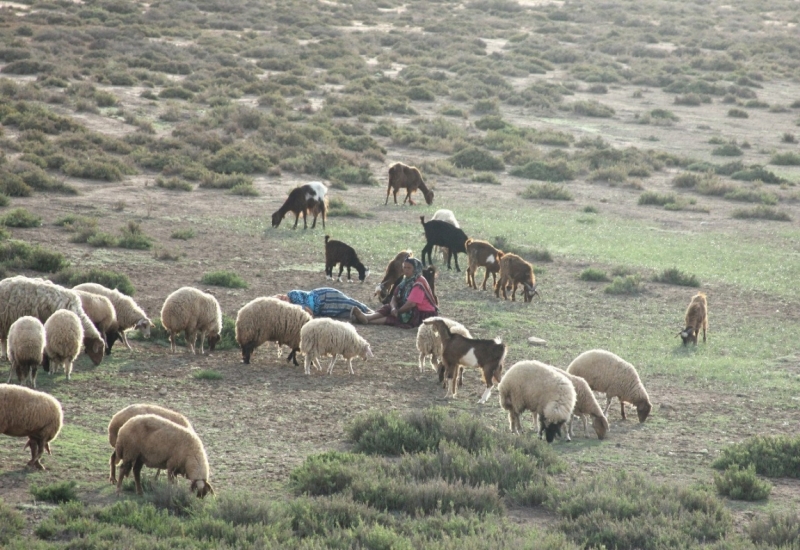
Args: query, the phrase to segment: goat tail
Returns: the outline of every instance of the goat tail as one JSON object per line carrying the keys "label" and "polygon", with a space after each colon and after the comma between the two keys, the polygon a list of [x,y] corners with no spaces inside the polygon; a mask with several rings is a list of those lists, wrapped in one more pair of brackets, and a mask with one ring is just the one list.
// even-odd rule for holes
{"label": "goat tail", "polygon": [[420,218],[421,222],[424,227],[425,223],[424,215],[421,215]]}
{"label": "goat tail", "polygon": [[325,235],[325,239],[324,239],[326,246],[328,242],[330,238],[330,236],[329,235]]}
{"label": "goat tail", "polygon": [[474,240],[473,238],[468,238],[465,242],[465,248],[469,248],[469,247]]}

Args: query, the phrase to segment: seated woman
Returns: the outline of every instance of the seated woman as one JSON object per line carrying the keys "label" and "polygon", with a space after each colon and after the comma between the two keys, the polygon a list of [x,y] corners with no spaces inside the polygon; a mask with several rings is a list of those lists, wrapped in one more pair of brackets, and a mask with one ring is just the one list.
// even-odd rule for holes
{"label": "seated woman", "polygon": [[426,279],[422,276],[423,266],[420,260],[408,257],[403,263],[403,280],[396,286],[389,304],[385,305],[374,313],[370,315],[366,315],[356,307],[352,311],[352,315],[356,322],[363,324],[382,324],[406,328],[414,328],[420,326],[423,320],[437,315],[438,311],[435,298]]}
{"label": "seated woman", "polygon": [[275,295],[276,298],[302,307],[314,317],[322,317],[343,318],[352,320],[351,311],[355,309],[363,314],[372,314],[372,310],[362,303],[349,297],[337,289],[324,287],[309,291],[293,290],[285,294]]}

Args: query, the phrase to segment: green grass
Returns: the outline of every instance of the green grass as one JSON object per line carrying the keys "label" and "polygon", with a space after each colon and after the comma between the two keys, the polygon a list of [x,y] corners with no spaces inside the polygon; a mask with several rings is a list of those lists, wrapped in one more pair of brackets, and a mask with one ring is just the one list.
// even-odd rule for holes
{"label": "green grass", "polygon": [[581,272],[579,278],[584,281],[599,282],[606,282],[610,280],[608,276],[605,271],[595,268],[587,268]]}
{"label": "green grass", "polygon": [[792,218],[784,211],[778,210],[770,206],[764,205],[760,205],[755,207],[747,209],[738,209],[733,212],[732,217],[736,219],[756,219],[789,222]]}
{"label": "green grass", "polygon": [[208,272],[202,275],[201,283],[228,288],[246,288],[250,285],[236,273],[228,271],[221,270],[219,271]]}
{"label": "green grass", "polygon": [[180,229],[177,229],[169,236],[173,239],[184,240],[188,240],[196,236],[195,230],[192,228],[184,228]]}
{"label": "green grass", "polygon": [[208,380],[213,381],[222,380],[225,376],[217,370],[203,369],[205,370],[200,370],[193,373],[193,378],[200,380]]}

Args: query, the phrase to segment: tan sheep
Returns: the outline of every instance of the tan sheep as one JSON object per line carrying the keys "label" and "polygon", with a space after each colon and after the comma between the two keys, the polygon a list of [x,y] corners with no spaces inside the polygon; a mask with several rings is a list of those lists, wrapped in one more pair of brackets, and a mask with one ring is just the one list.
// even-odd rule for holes
{"label": "tan sheep", "polygon": [[103,296],[109,299],[114,307],[117,320],[117,327],[112,327],[107,334],[107,343],[106,354],[110,355],[114,342],[119,338],[129,350],[133,350],[126,336],[126,330],[137,329],[145,338],[149,338],[151,329],[154,325],[143,310],[136,303],[132,298],[115,289],[109,289],[99,284],[93,283],[84,283],[74,287],[73,290],[81,290]]}
{"label": "tan sheep", "polygon": [[[128,420],[136,416],[147,414],[153,414],[169,420],[194,432],[194,428],[186,417],[179,413],[166,408],[151,404],[135,404],[124,408],[116,413],[112,418],[108,426],[108,433],[110,446],[115,449],[112,453],[110,459],[110,482],[116,484],[116,468],[117,460],[115,447],[119,430]],[[160,469],[156,473],[157,479]]]}
{"label": "tan sheep", "polygon": [[11,372],[8,380],[9,384],[12,376],[15,372],[21,385],[24,379],[30,379],[30,384],[34,389],[36,385],[36,376],[38,367],[42,364],[46,340],[44,326],[37,318],[30,316],[23,316],[15,321],[10,327],[8,337],[8,354],[11,365]]}
{"label": "tan sheep", "polygon": [[593,428],[600,440],[604,439],[609,428],[608,421],[597,401],[588,383],[582,378],[569,373],[565,373],[572,382],[576,392],[576,403],[572,414],[568,422],[568,436],[574,437],[572,426],[575,415],[582,419],[584,430],[584,436],[588,438],[588,433],[586,415],[591,415]]}
{"label": "tan sheep", "polygon": [[603,350],[597,349],[587,351],[579,355],[567,368],[567,372],[585,379],[593,391],[605,393],[607,398],[607,403],[603,412],[607,417],[611,402],[614,397],[619,397],[622,418],[626,420],[625,403],[630,403],[636,407],[639,422],[644,423],[653,406],[636,370],[632,365],[613,353]]}
{"label": "tan sheep", "polygon": [[[558,368],[536,361],[523,361],[513,364],[503,377],[499,385],[500,403],[502,408],[508,411],[510,427],[513,433],[521,433],[520,415],[525,411],[531,411],[538,419],[540,439],[545,434],[547,442],[551,443],[560,430],[570,419],[576,403],[576,393],[572,381]],[[570,441],[569,433],[565,440]]]}
{"label": "tan sheep", "polygon": [[111,302],[107,297],[81,290],[72,289],[78,294],[81,301],[82,307],[89,318],[98,330],[107,350],[108,348],[108,342],[107,335],[112,329],[116,331],[117,323],[115,308]]}
{"label": "tan sheep", "polygon": [[706,343],[706,332],[708,329],[708,312],[706,295],[701,292],[693,296],[685,314],[685,328],[679,334],[683,341],[683,345],[686,346],[688,342],[692,342],[696,345],[701,328],[703,332],[703,342]]}
{"label": "tan sheep", "polygon": [[292,349],[287,361],[293,361],[295,366],[299,364],[296,359],[296,353],[300,350],[301,332],[302,327],[313,318],[303,308],[297,305],[290,304],[273,297],[260,297],[251,301],[240,309],[237,314],[235,329],[236,339],[242,350],[242,360],[245,364],[249,364],[253,352],[258,346],[271,341],[277,342],[279,347],[285,345]]}
{"label": "tan sheep", "polygon": [[183,287],[169,294],[161,308],[161,323],[168,332],[172,353],[177,353],[176,339],[178,334],[183,331],[185,335],[186,342],[192,354],[196,353],[194,345],[199,332],[200,338],[200,354],[204,353],[203,345],[207,336],[209,347],[209,352],[213,352],[221,337],[222,323],[222,313],[218,302],[214,296],[192,287]]}
{"label": "tan sheep", "polygon": [[30,467],[45,470],[40,460],[44,452],[51,454],[49,443],[57,437],[62,427],[63,421],[63,413],[60,403],[53,397],[48,394],[23,387],[4,384],[0,384],[0,434],[16,437],[29,437],[26,447],[30,447],[31,453],[31,460],[26,464]]}
{"label": "tan sheep", "polygon": [[208,493],[215,494],[209,481],[210,473],[206,452],[201,441],[195,432],[157,415],[146,414],[133,417],[123,424],[118,433],[115,448],[116,457],[121,462],[119,478],[117,482],[117,493],[121,492],[123,480],[133,470],[137,494],[142,495],[141,470],[143,466],[167,470],[170,480],[182,474],[191,481],[191,489],[201,499]]}
{"label": "tan sheep", "polygon": [[415,167],[408,166],[401,163],[396,163],[389,168],[389,180],[385,205],[388,204],[389,196],[393,189],[394,204],[397,204],[397,194],[400,188],[407,188],[407,193],[403,203],[404,205],[407,200],[411,206],[416,205],[410,195],[418,189],[421,190],[428,205],[432,204],[434,197],[433,191],[428,189],[423,180],[420,171]]}
{"label": "tan sheep", "polygon": [[73,364],[80,353],[84,334],[80,320],[76,314],[68,310],[58,310],[44,324],[46,340],[45,355],[43,362],[43,369],[51,374],[56,373],[59,367],[63,367],[67,380],[70,380]]}
{"label": "tan sheep", "polygon": [[368,357],[373,357],[370,345],[356,330],[352,325],[329,318],[313,319],[302,326],[301,333],[300,351],[305,355],[305,375],[311,375],[310,366],[312,361],[318,369],[322,369],[318,358],[329,356],[333,357],[327,371],[331,375],[338,355],[348,361],[348,366],[351,374],[354,374],[352,363],[353,358],[359,357],[366,361]]}
{"label": "tan sheep", "polygon": [[[416,346],[419,353],[419,365],[420,373],[423,372],[424,363],[426,358],[430,358],[431,367],[436,370],[441,361],[442,353],[442,345],[441,340],[436,334],[433,325],[422,323],[418,329],[416,340]],[[441,319],[447,324],[452,333],[456,333],[468,338],[473,338],[467,328],[453,320],[442,317],[436,317],[436,319]],[[440,374],[443,378],[443,367]]]}

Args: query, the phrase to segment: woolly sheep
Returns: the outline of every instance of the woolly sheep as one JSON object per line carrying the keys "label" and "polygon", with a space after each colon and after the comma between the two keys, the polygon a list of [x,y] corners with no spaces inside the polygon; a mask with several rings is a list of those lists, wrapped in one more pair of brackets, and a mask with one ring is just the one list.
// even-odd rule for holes
{"label": "woolly sheep", "polygon": [[682,338],[684,347],[688,342],[692,342],[697,346],[697,341],[701,327],[703,332],[703,342],[706,343],[706,332],[708,329],[708,311],[706,295],[701,292],[693,296],[685,314],[685,327],[679,334]]}
{"label": "woolly sheep", "polygon": [[[114,450],[111,455],[110,462],[110,482],[116,484],[116,468],[117,460],[115,448],[119,430],[128,420],[136,416],[147,414],[153,414],[169,420],[194,432],[194,428],[186,417],[179,413],[166,408],[151,404],[135,404],[124,408],[116,413],[112,418],[108,426],[109,443]],[[159,470],[157,470],[156,477],[158,477]]]}
{"label": "woolly sheep", "polygon": [[46,372],[53,374],[57,372],[58,368],[63,366],[67,380],[70,380],[73,364],[80,352],[84,334],[83,328],[77,315],[71,311],[65,310],[58,310],[44,324],[46,338],[45,355],[43,361],[43,367]]}
{"label": "woolly sheep", "polygon": [[597,349],[587,351],[579,355],[567,368],[567,372],[585,379],[593,391],[605,393],[607,398],[607,403],[603,412],[607,417],[611,402],[613,397],[618,397],[620,402],[622,418],[626,420],[625,407],[626,402],[633,404],[637,409],[637,413],[640,423],[644,423],[652,408],[651,402],[636,370],[632,365],[616,355],[608,351]]}
{"label": "woolly sheep", "polygon": [[572,414],[568,422],[568,436],[574,437],[572,426],[574,418],[576,415],[583,421],[584,436],[588,438],[588,433],[586,415],[591,415],[593,428],[600,440],[604,439],[609,427],[608,422],[593,393],[588,383],[582,378],[569,373],[565,373],[572,382],[576,392],[576,403]]}
{"label": "woolly sheep", "polygon": [[83,310],[78,295],[73,291],[39,278],[29,278],[22,276],[16,276],[0,281],[0,349],[5,353],[5,344],[11,324],[20,317],[27,315],[35,317],[44,323],[55,311],[63,309],[71,311],[78,316],[83,329],[85,350],[95,365],[99,365],[103,357],[103,340],[96,328]]}
{"label": "woolly sheep", "polygon": [[300,306],[287,303],[272,297],[260,297],[253,300],[241,308],[237,314],[235,329],[236,339],[242,350],[242,362],[249,365],[253,350],[267,341],[276,341],[279,347],[285,345],[292,349],[287,361],[293,361],[297,367],[296,353],[300,350],[301,328],[313,318]]}
{"label": "woolly sheep", "polygon": [[[437,365],[441,362],[442,352],[442,346],[441,339],[437,336],[432,324],[426,324],[424,323],[419,326],[416,339],[416,346],[419,353],[419,365],[420,373],[423,372],[424,363],[426,358],[430,357],[431,367],[437,371]],[[468,338],[472,338],[470,332],[461,324],[453,320],[441,317],[435,317],[445,322],[452,333],[459,334]]]}
{"label": "woolly sheep", "polygon": [[337,358],[340,354],[348,363],[350,373],[354,374],[352,363],[353,358],[359,357],[366,361],[367,357],[373,357],[370,344],[358,334],[355,328],[350,324],[328,318],[312,319],[301,328],[301,335],[300,350],[305,356],[305,374],[310,376],[310,366],[312,362],[321,370],[319,357],[332,356],[333,358],[327,371],[331,375]]}
{"label": "woolly sheep", "polygon": [[[502,408],[508,411],[511,431],[515,433],[521,433],[520,414],[528,409],[538,418],[540,438],[543,431],[547,442],[551,443],[562,427],[571,417],[576,401],[576,393],[572,382],[560,369],[537,361],[522,361],[513,365],[505,374],[499,385],[500,404]],[[570,441],[569,433],[565,440]]]}
{"label": "woolly sheep", "polygon": [[115,448],[116,460],[121,461],[120,474],[117,484],[117,492],[120,492],[124,478],[133,470],[137,494],[142,495],[141,470],[143,466],[167,470],[170,480],[182,474],[192,482],[191,489],[201,499],[208,493],[215,494],[209,481],[210,473],[206,452],[201,441],[195,432],[155,414],[144,414],[132,418],[123,424],[118,433]]}
{"label": "woolly sheep", "polygon": [[28,467],[44,470],[41,460],[44,451],[51,455],[49,443],[57,437],[63,424],[63,413],[60,403],[53,397],[48,394],[23,387],[5,384],[0,384],[0,434],[16,437],[29,437],[26,447],[30,447],[31,453],[31,460],[27,463]]}
{"label": "woolly sheep", "polygon": [[192,287],[183,287],[169,294],[161,309],[161,323],[168,332],[172,354],[177,352],[176,338],[179,332],[184,331],[186,342],[192,354],[196,353],[194,345],[199,332],[200,338],[200,353],[204,354],[203,343],[208,337],[209,352],[213,352],[221,337],[222,323],[222,313],[218,302],[214,296]]}
{"label": "woolly sheep", "polygon": [[114,342],[119,338],[130,351],[132,348],[126,336],[126,331],[132,329],[138,330],[144,338],[149,338],[151,329],[155,326],[141,307],[130,297],[115,289],[109,289],[99,284],[93,283],[84,283],[74,287],[73,290],[81,290],[106,297],[110,300],[114,308],[117,320],[117,325],[111,327],[110,331],[106,333],[107,339],[106,354],[110,355]]}
{"label": "woolly sheep", "polygon": [[8,337],[8,355],[11,365],[11,370],[8,381],[10,383],[12,375],[16,373],[20,385],[26,378],[30,380],[30,384],[34,389],[36,385],[36,377],[38,366],[42,363],[45,344],[45,328],[37,318],[30,316],[23,316],[15,321],[10,327]]}
{"label": "woolly sheep", "polygon": [[98,330],[104,342],[105,347],[108,348],[107,334],[112,331],[113,328],[116,333],[117,320],[116,313],[113,305],[107,297],[81,290],[72,289],[79,295],[82,307],[87,315]]}

